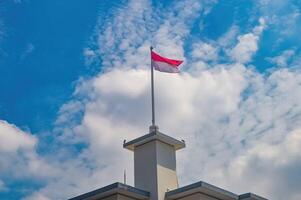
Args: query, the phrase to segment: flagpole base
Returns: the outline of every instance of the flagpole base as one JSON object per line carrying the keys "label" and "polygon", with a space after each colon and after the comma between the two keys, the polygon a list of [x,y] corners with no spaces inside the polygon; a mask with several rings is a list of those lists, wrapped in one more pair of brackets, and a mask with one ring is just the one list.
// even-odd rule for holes
{"label": "flagpole base", "polygon": [[159,129],[159,127],[155,125],[151,125],[149,128],[149,132],[152,133],[153,132],[157,132]]}

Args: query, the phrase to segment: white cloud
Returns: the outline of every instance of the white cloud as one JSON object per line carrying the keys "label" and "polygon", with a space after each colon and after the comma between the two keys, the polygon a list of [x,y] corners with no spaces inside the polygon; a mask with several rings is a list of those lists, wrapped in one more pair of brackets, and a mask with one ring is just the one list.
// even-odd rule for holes
{"label": "white cloud", "polygon": [[7,191],[8,189],[5,185],[5,184],[1,179],[0,182],[0,192]]}
{"label": "white cloud", "polygon": [[[240,193],[251,191],[275,199],[283,194],[288,195],[293,199],[299,195],[296,190],[289,192],[289,188],[284,188],[280,193],[272,180],[273,174],[271,173],[265,176],[249,172],[254,179],[259,182],[266,182],[260,187],[250,187],[251,181],[234,177],[231,179],[229,166],[236,165],[238,171],[244,170],[245,165],[240,166],[234,162],[244,156],[251,160],[251,154],[247,153],[255,148],[257,142],[270,146],[275,142],[279,143],[289,135],[300,127],[299,119],[300,113],[300,75],[297,71],[277,70],[267,77],[247,69],[241,63],[231,65],[218,65],[209,70],[202,70],[195,74],[184,73],[179,75],[169,75],[156,73],[157,117],[161,130],[171,135],[185,139],[188,145],[187,149],[180,152],[179,156],[182,161],[179,166],[181,182],[187,184],[201,179],[223,186],[230,190]],[[147,85],[149,79],[146,71],[121,69],[117,66],[115,70],[97,76],[91,83],[84,83],[84,91],[89,91],[90,101],[86,106],[84,119],[82,124],[84,133],[89,137],[92,152],[99,152],[108,145],[120,150],[110,153],[123,155],[123,151],[116,141],[126,138],[133,138],[139,133],[145,133],[150,119],[150,115],[148,98],[149,92]],[[253,54],[257,51],[259,38],[265,26],[265,21],[260,18],[259,23],[251,32],[242,36],[232,53],[237,62],[242,63],[249,62]],[[215,57],[213,52],[216,47],[212,46],[209,51],[201,52],[202,56],[207,55],[210,59]],[[106,162],[113,166],[121,161],[110,158]],[[295,163],[291,162],[283,173],[287,172]],[[181,52],[173,53],[172,49],[170,55],[182,56]],[[196,63],[190,68],[197,69],[201,63]],[[286,177],[282,182],[290,183],[290,179]],[[268,169],[272,165],[266,165],[261,168]],[[132,167],[130,163],[126,163],[128,168]],[[193,57],[200,56],[196,52]]]}
{"label": "white cloud", "polygon": [[[224,187],[235,192],[244,192],[251,191],[273,199],[281,199],[284,194],[289,196],[293,200],[295,195],[300,195],[297,190],[291,191],[289,184],[295,180],[285,175],[301,160],[296,156],[294,161],[287,164],[282,172],[271,171],[271,173],[264,173],[265,170],[270,171],[274,164],[261,160],[252,160],[251,155],[247,153],[261,144],[268,146],[272,146],[276,144],[281,144],[285,141],[291,141],[290,136],[292,134],[296,135],[300,133],[298,130],[301,126],[300,120],[301,106],[299,102],[301,98],[300,87],[301,78],[300,73],[283,69],[276,71],[268,77],[262,77],[260,74],[252,73],[247,80],[248,86],[246,92],[247,98],[242,96],[238,105],[235,110],[225,117],[224,121],[210,120],[203,124],[198,132],[190,138],[190,142],[193,146],[187,146],[188,153],[179,154],[187,164],[180,167],[185,183],[202,179]],[[240,160],[241,157],[255,162],[261,164],[261,168],[255,168],[246,172],[245,169],[252,169],[252,163],[243,163],[241,162],[233,163],[236,159]],[[278,191],[278,181],[274,182],[274,177],[282,177],[283,189]],[[242,176],[233,176],[235,172],[239,173],[241,170]],[[287,152],[286,157],[294,157],[294,155]],[[193,172],[187,177],[187,171]],[[283,159],[279,157],[279,162]]]}
{"label": "white cloud", "polygon": [[259,37],[251,33],[249,33],[238,37],[238,40],[239,42],[230,53],[233,60],[234,60],[241,63],[246,63],[250,61],[255,51],[256,52],[258,48],[257,42],[258,44]]}
{"label": "white cloud", "polygon": [[210,61],[216,61],[218,57],[218,49],[212,45],[207,43],[201,42],[197,43],[195,43],[192,51],[192,55],[195,59],[199,59],[207,62]]}
{"label": "white cloud", "polygon": [[89,48],[85,48],[83,52],[83,54],[85,58],[85,64],[88,65],[92,64],[95,59],[96,59],[97,55],[97,53],[93,50]]}
{"label": "white cloud", "polygon": [[[188,148],[179,152],[178,166],[181,184],[187,184],[201,180],[207,181],[235,192],[242,193],[249,191],[274,199],[281,198],[284,194],[288,199],[298,200],[301,192],[291,187],[292,182],[300,185],[300,179],[290,177],[290,172],[294,169],[294,174],[298,174],[300,158],[296,152],[299,148],[301,112],[301,72],[285,69],[277,69],[269,75],[263,75],[245,67],[244,63],[250,62],[252,57],[258,50],[258,41],[266,25],[264,19],[259,19],[259,24],[250,32],[240,36],[234,25],[216,44],[212,43],[197,42],[192,55],[197,61],[187,64],[190,71],[177,74],[156,73],[156,101],[157,121],[161,131],[180,139],[185,139]],[[56,130],[60,134],[58,140],[66,145],[86,145],[75,155],[66,153],[64,148],[59,150],[60,159],[47,158],[48,163],[51,162],[51,178],[44,187],[32,194],[28,199],[56,199],[67,198],[123,179],[123,169],[128,171],[129,183],[133,183],[133,154],[121,148],[123,139],[131,139],[146,133],[150,124],[149,49],[150,44],[154,44],[157,51],[167,56],[188,59],[184,53],[185,40],[189,35],[191,25],[200,12],[209,12],[200,2],[190,1],[179,2],[163,16],[147,1],[131,1],[126,6],[120,7],[114,15],[114,19],[106,22],[104,30],[98,26],[97,45],[99,50],[91,52],[89,48],[84,52],[87,57],[97,55],[103,59],[104,71],[89,80],[80,80],[74,95],[75,100],[65,104],[60,110]],[[217,63],[213,66],[205,67],[209,61],[217,59],[218,48],[226,48],[235,63],[229,64]],[[232,43],[227,43],[226,38],[234,38],[238,36],[238,43],[231,49]],[[75,119],[79,112],[82,117],[80,123]],[[39,171],[41,165],[38,161],[34,171]],[[40,160],[31,147],[33,157]],[[283,183],[273,181],[275,176]],[[150,31],[154,37],[150,41]],[[58,190],[64,187],[64,191]]]}
{"label": "white cloud", "polygon": [[[31,198],[37,195],[53,198],[59,198],[68,197],[103,186],[116,181],[121,181],[123,177],[123,170],[127,168],[128,176],[128,182],[133,184],[133,157],[132,153],[122,148],[122,143],[123,139],[131,139],[143,134],[147,133],[150,119],[149,91],[149,71],[136,69],[116,69],[100,75],[89,81],[89,89],[80,93],[89,92],[85,94],[90,100],[85,105],[83,118],[81,124],[74,127],[71,138],[79,138],[88,143],[88,148],[83,151],[77,158],[68,160],[63,163],[58,163],[54,165],[61,169],[61,177],[52,181],[44,188],[34,194]],[[198,113],[208,109],[209,102],[216,102],[212,114],[208,115],[211,119],[215,118],[230,112],[235,108],[239,97],[239,93],[240,89],[235,89],[234,84],[240,82],[240,87],[244,86],[243,79],[238,71],[244,70],[239,64],[232,70],[228,71],[224,69],[215,71],[204,72],[200,77],[194,77],[189,74],[177,75],[171,77],[160,73],[156,73],[157,100],[158,122],[163,131],[168,130],[175,136],[182,136],[183,132],[193,133],[198,123],[207,121],[205,117],[199,117]],[[58,187],[64,187],[66,190],[62,193],[55,193]],[[174,125],[175,121],[177,122],[182,121],[178,125]],[[199,91],[198,96],[193,92]],[[188,93],[187,89],[192,91]],[[86,90],[87,86],[82,89]],[[91,90],[95,92],[90,93]]]}
{"label": "white cloud", "polygon": [[[204,8],[203,4],[197,1],[186,0],[181,2],[177,4],[172,12],[168,13],[166,18],[156,31],[153,38],[151,42],[156,48],[160,52],[169,57],[182,58],[184,55],[183,44],[183,40],[187,37],[190,32],[189,27],[195,18],[200,15]],[[190,7],[186,6],[190,4]]]}
{"label": "white cloud", "polygon": [[51,200],[51,199],[47,197],[42,194],[38,193],[34,193],[32,196],[28,197],[27,197],[23,200]]}
{"label": "white cloud", "polygon": [[[248,175],[260,182],[266,182],[260,187],[250,187],[251,180],[241,183],[242,179],[230,176],[231,166],[237,165],[237,171],[244,171],[245,165],[240,166],[235,162],[241,158],[251,159],[248,152],[255,148],[257,142],[268,146],[279,143],[300,126],[300,87],[301,77],[298,71],[291,71],[287,69],[275,70],[268,78],[251,70],[247,70],[244,65],[238,64],[231,65],[218,65],[211,69],[194,74],[184,73],[177,75],[156,73],[156,91],[157,119],[162,131],[179,138],[184,138],[188,144],[187,149],[179,153],[181,162],[179,166],[181,182],[187,184],[201,179],[240,193],[250,190],[271,198],[277,198],[280,194],[271,180],[274,174],[269,174],[264,177],[257,174]],[[72,138],[78,137],[88,142],[89,148],[80,156],[97,166],[103,166],[106,162],[105,169],[97,167],[91,172],[93,176],[81,177],[79,179],[89,182],[89,186],[78,185],[69,190],[86,191],[93,188],[93,184],[104,185],[114,181],[122,179],[122,175],[113,172],[122,172],[124,168],[131,172],[132,165],[131,154],[121,148],[122,140],[135,137],[146,132],[150,119],[149,84],[149,75],[148,70],[138,69],[125,69],[117,67],[90,80],[83,82],[77,89],[77,93],[87,98],[83,112],[83,120],[79,126],[75,126],[72,132]],[[100,180],[94,182],[91,178],[97,174]],[[299,193],[295,191],[289,194],[292,198]],[[289,183],[291,179],[283,179],[283,181]],[[293,162],[288,164],[288,168],[293,166]],[[112,175],[108,176],[103,173],[104,171]],[[261,167],[270,168],[269,164]],[[45,187],[45,192],[51,193]],[[120,167],[119,163],[124,163]]]}
{"label": "white cloud", "polygon": [[235,61],[241,63],[246,63],[250,62],[252,57],[256,52],[258,49],[258,42],[261,34],[265,27],[265,21],[262,17],[259,20],[259,25],[255,27],[254,26],[253,32],[238,36],[238,42],[236,46],[229,52],[230,57]]}
{"label": "white cloud", "polygon": [[267,24],[269,25],[270,29],[274,36],[272,37],[277,38],[273,41],[273,45],[271,48],[279,47],[282,42],[286,42],[288,40],[293,41],[300,44],[299,36],[300,30],[300,13],[301,11],[298,2],[293,1],[277,0],[263,0],[256,2],[257,6],[257,10],[259,10],[262,16],[264,16],[267,20]]}
{"label": "white cloud", "polygon": [[[26,133],[15,126],[6,122],[7,121],[0,120],[0,165],[1,163],[0,172],[0,177],[10,177],[11,180],[27,179],[31,178],[40,180],[44,179],[45,180],[53,175],[55,171],[45,160],[39,157],[36,151],[37,138],[29,133]],[[4,185],[5,183],[5,179],[2,180]]]}
{"label": "white cloud", "polygon": [[[140,64],[135,57],[136,54],[142,52],[142,56],[144,54],[143,52],[148,51],[148,48],[142,47],[145,45],[149,47],[150,45],[143,44],[146,39],[150,37],[151,31],[150,31],[153,26],[153,20],[157,18],[156,16],[156,12],[152,10],[152,6],[150,1],[144,0],[142,1],[129,1],[129,3],[118,10],[114,14],[114,18],[112,21],[108,21],[105,26],[97,27],[96,37],[97,39],[98,52],[102,57],[103,62],[102,64],[104,68],[109,68],[113,66],[118,66],[122,67],[133,66],[138,67]],[[103,34],[99,34],[100,30]],[[124,56],[120,56],[121,52]],[[127,19],[126,21],[123,19]]]}
{"label": "white cloud", "polygon": [[[300,181],[301,155],[300,157],[301,141],[301,129],[297,129],[288,133],[283,140],[273,144],[263,143],[258,142],[255,146],[245,152],[244,154],[237,157],[233,160],[226,170],[228,185],[234,185],[238,188],[245,188],[244,184],[244,180],[248,179],[248,187],[252,190],[257,190],[260,194],[264,194],[268,196],[276,192],[272,199],[284,199],[288,198],[286,193],[290,193],[290,199],[300,199],[301,195],[299,189]],[[261,179],[260,176],[266,177]]]}
{"label": "white cloud", "polygon": [[218,44],[222,47],[226,47],[227,48],[231,47],[232,44],[235,44],[236,40],[235,42],[237,36],[239,33],[239,27],[235,25],[232,25],[227,32],[222,35],[218,40]]}
{"label": "white cloud", "polygon": [[[156,73],[156,103],[158,124],[163,132],[186,141],[187,149],[180,152],[178,162],[181,183],[186,184],[201,180],[207,181],[235,192],[240,193],[251,191],[273,199],[281,198],[284,194],[292,199],[298,199],[299,192],[290,186],[291,181],[295,181],[298,186],[298,179],[292,179],[287,173],[301,161],[295,150],[298,149],[298,142],[291,142],[295,139],[299,138],[301,123],[300,87],[301,77],[300,73],[286,69],[277,70],[267,77],[247,69],[242,64],[235,64],[215,67],[197,74],[184,73],[177,75],[172,74]],[[150,123],[149,80],[149,74],[147,70],[115,68],[94,78],[84,87],[80,94],[86,93],[89,100],[85,105],[83,119],[80,125],[75,127],[72,138],[79,137],[88,142],[89,146],[80,158],[87,161],[95,167],[86,177],[80,176],[75,178],[83,181],[86,185],[80,184],[70,187],[70,191],[88,191],[98,186],[102,186],[118,180],[122,180],[122,172],[125,167],[131,173],[132,165],[132,154],[122,148],[122,140],[134,138],[147,132],[147,128]],[[290,159],[274,171],[270,169],[278,163],[283,163],[286,158]],[[275,172],[282,183],[274,182]],[[292,148],[280,154],[290,143]],[[73,170],[87,171],[86,166],[82,168]],[[45,192],[51,196],[49,188],[45,188]],[[129,183],[134,183],[130,173]],[[56,183],[52,184],[50,190],[54,190]],[[70,178],[68,184],[74,180]],[[64,172],[69,173],[70,168]],[[98,177],[97,181],[92,177]],[[279,190],[280,185],[283,189]]]}
{"label": "white cloud", "polygon": [[279,67],[288,67],[289,61],[292,60],[293,56],[295,56],[295,51],[291,49],[290,50],[286,50],[281,53],[282,54],[271,58],[267,58],[267,60]]}
{"label": "white cloud", "polygon": [[19,150],[31,150],[35,147],[37,140],[34,136],[25,133],[16,127],[6,122],[7,121],[0,120],[0,152],[11,152],[15,153]]}

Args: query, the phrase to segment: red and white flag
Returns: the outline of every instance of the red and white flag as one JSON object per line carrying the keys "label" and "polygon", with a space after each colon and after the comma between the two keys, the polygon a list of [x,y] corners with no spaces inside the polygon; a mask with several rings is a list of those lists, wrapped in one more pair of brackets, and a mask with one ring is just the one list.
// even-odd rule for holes
{"label": "red and white flag", "polygon": [[152,51],[151,52],[151,56],[152,64],[156,71],[157,70],[162,72],[173,73],[177,73],[181,70],[179,70],[179,65],[184,61],[179,60],[175,60],[163,57]]}

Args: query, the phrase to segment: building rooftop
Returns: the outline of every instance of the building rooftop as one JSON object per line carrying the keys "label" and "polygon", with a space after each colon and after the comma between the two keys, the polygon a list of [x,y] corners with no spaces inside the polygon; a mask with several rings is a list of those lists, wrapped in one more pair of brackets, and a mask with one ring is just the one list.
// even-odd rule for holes
{"label": "building rooftop", "polygon": [[144,135],[140,137],[125,143],[124,143],[123,147],[129,150],[134,151],[135,147],[139,146],[154,140],[158,140],[164,143],[168,144],[172,146],[177,150],[181,149],[185,147],[185,143],[184,141],[180,141],[162,133],[157,130],[155,130],[148,134]]}
{"label": "building rooftop", "polygon": [[93,191],[86,193],[70,199],[68,200],[92,200],[101,199],[110,196],[114,194],[122,194],[126,196],[132,197],[139,200],[149,199],[150,195],[150,193],[146,191],[140,189],[124,184],[118,182],[113,184],[112,184]]}
{"label": "building rooftop", "polygon": [[238,199],[238,195],[215,186],[202,181],[182,187],[168,192],[166,194],[167,199],[172,200],[172,199],[176,199],[190,195],[196,193],[202,193],[212,197],[218,198],[219,199],[236,200]]}
{"label": "building rooftop", "polygon": [[252,193],[247,193],[240,195],[238,195],[223,189],[210,184],[202,181],[201,181],[170,191],[166,193],[166,198],[169,200],[178,199],[182,197],[188,196],[195,193],[201,193],[218,199],[237,200],[269,200],[267,199]]}
{"label": "building rooftop", "polygon": [[244,193],[246,194],[239,195],[239,199],[242,200],[269,200],[267,199],[252,193]]}
{"label": "building rooftop", "polygon": [[[223,189],[202,181],[194,183],[165,193],[166,200],[172,200],[181,198],[197,193],[201,193],[205,195],[210,196],[217,199],[234,200],[269,200],[252,193],[247,193],[240,195],[238,195]],[[131,197],[138,200],[145,200],[150,198],[150,193],[146,191],[124,184],[118,182],[113,184],[112,184],[90,192],[86,193],[70,199],[68,200],[93,200],[105,198],[114,194],[120,194],[126,196]]]}

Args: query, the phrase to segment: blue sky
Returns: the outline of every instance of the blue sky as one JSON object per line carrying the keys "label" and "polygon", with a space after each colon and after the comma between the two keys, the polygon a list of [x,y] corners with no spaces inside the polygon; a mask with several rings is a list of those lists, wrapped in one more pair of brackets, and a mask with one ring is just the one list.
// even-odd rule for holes
{"label": "blue sky", "polygon": [[69,99],[74,88],[73,82],[77,80],[79,76],[91,75],[94,72],[84,66],[84,60],[82,54],[82,50],[93,31],[98,15],[100,3],[96,1],[90,1],[84,4],[79,1],[75,1],[63,2],[59,1],[45,2],[38,2],[26,1],[19,3],[12,1],[6,1],[1,4],[2,10],[2,16],[4,36],[1,45],[2,52],[1,59],[1,91],[1,113],[3,118],[9,121],[13,121],[17,126],[27,127],[34,132],[45,129],[51,128],[52,124],[55,119],[57,111],[62,104]]}
{"label": "blue sky", "polygon": [[301,74],[300,70],[301,52],[301,39],[299,35],[301,28],[301,4],[298,0],[221,1],[215,0],[193,1],[105,1],[80,1],[76,0],[58,1],[7,0],[0,2],[0,193],[0,199],[24,199],[28,200],[63,199],[118,181],[122,181],[124,167],[129,173],[129,183],[133,184],[132,154],[122,149],[122,139],[130,139],[147,132],[150,120],[149,93],[149,46],[153,45],[158,53],[166,56],[185,60],[179,75],[156,74],[157,119],[160,130],[175,137],[185,139],[188,147],[178,154],[180,186],[202,180],[238,193],[249,191],[274,199],[301,199],[301,193],[296,186],[300,185],[301,159],[299,152],[301,141]]}

